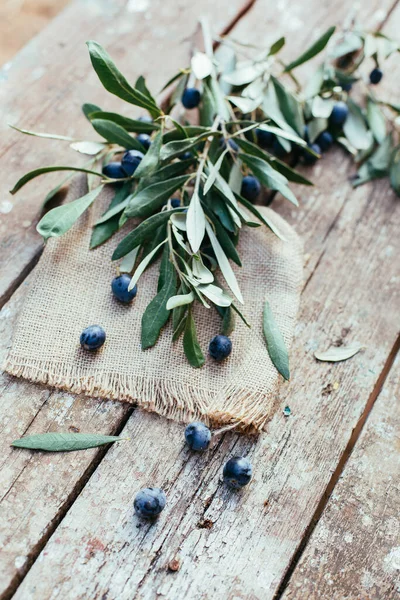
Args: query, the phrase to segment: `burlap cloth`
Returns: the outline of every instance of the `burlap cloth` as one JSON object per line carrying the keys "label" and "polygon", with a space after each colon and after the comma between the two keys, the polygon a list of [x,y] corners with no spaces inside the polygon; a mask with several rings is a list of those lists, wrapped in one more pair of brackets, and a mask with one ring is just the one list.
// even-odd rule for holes
{"label": "burlap cloth", "polygon": [[[239,429],[261,429],[277,410],[279,376],[268,355],[262,330],[262,315],[264,302],[267,297],[288,348],[291,343],[298,309],[302,272],[302,248],[298,236],[280,216],[268,208],[261,209],[288,240],[281,241],[265,227],[242,229],[238,250],[244,266],[235,270],[245,301],[244,312],[252,326],[250,330],[237,317],[235,330],[231,335],[233,350],[228,360],[218,364],[208,357],[203,368],[195,369],[188,364],[183,352],[182,339],[172,344],[171,323],[166,325],[155,347],[142,352],[140,343],[141,319],[144,310],[157,291],[158,264],[150,268],[139,280],[137,296],[132,305],[122,305],[112,296],[110,284],[116,273],[116,264],[110,260],[113,249],[125,233],[121,233],[99,248],[89,251],[90,227],[109,203],[112,191],[108,188],[73,228],[63,237],[49,240],[38,265],[15,330],[12,346],[4,369],[14,375],[76,393],[137,403],[144,408],[173,419],[186,422],[195,419],[216,425],[237,423]],[[194,313],[199,341],[205,354],[211,338],[220,332],[221,320],[214,308],[208,309],[198,305]],[[82,329],[93,324],[100,324],[106,331],[106,343],[100,351],[92,353],[80,349],[79,340]],[[67,200],[76,198],[87,192],[85,180],[79,178],[71,184]]]}

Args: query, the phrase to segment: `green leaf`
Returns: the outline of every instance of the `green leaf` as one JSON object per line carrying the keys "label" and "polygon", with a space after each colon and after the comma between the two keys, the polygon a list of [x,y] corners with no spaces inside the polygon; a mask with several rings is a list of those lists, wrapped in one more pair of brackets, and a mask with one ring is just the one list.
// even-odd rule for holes
{"label": "green leaf", "polygon": [[263,124],[259,124],[258,128],[265,131],[270,132],[278,137],[292,141],[301,146],[306,148],[307,144],[302,138],[291,132],[276,127]]}
{"label": "green leaf", "polygon": [[93,228],[90,241],[90,249],[93,249],[101,245],[111,238],[116,232],[119,228],[119,216],[117,215],[107,221],[103,223],[97,225]]}
{"label": "green leaf", "polygon": [[156,169],[159,163],[160,159],[160,152],[162,144],[162,131],[159,131],[153,140],[150,147],[145,155],[139,164],[134,173],[134,178],[147,177],[151,175]]}
{"label": "green leaf", "polygon": [[269,56],[277,54],[282,48],[285,44],[285,37],[281,37],[273,44],[271,46],[268,53]]}
{"label": "green leaf", "polygon": [[219,241],[227,257],[229,258],[239,266],[243,266],[242,265],[240,258],[233,242],[229,234],[221,224],[216,216],[207,208],[205,208],[207,216],[211,219],[215,228],[217,238]]}
{"label": "green leaf", "polygon": [[133,270],[135,266],[139,252],[140,252],[140,246],[134,248],[131,252],[124,256],[119,266],[119,269],[120,273],[126,273],[130,274]]}
{"label": "green leaf", "polygon": [[219,241],[215,235],[211,226],[207,221],[206,224],[206,230],[216,258],[224,279],[235,296],[242,305],[244,301],[236,278],[228,259],[223,250]]}
{"label": "green leaf", "polygon": [[178,307],[184,306],[189,304],[193,302],[195,297],[194,296],[193,292],[189,292],[188,294],[180,294],[172,296],[168,301],[166,306],[167,310],[172,310]]}
{"label": "green leaf", "polygon": [[37,226],[37,230],[43,237],[45,241],[51,237],[59,237],[68,231],[83,213],[93,202],[102,190],[103,186],[99,186],[82,197],[68,203],[55,208],[46,213]]}
{"label": "green leaf", "polygon": [[84,103],[82,106],[82,110],[86,118],[90,121],[90,115],[95,112],[101,112],[101,108],[94,104],[88,103]]}
{"label": "green leaf", "polygon": [[213,94],[211,92],[208,85],[205,83],[203,84],[202,101],[200,107],[200,123],[204,126],[211,127],[213,123],[217,110]]}
{"label": "green leaf", "polygon": [[[163,262],[165,263],[164,269],[168,271],[162,278],[163,284],[159,292],[152,300],[147,307],[142,317],[141,340],[142,349],[144,350],[150,347],[154,346],[160,334],[162,328],[167,322],[171,312],[166,308],[168,300],[176,293],[176,273],[172,264],[169,260],[169,249],[166,245],[164,249]],[[164,256],[168,256],[165,261]]]}
{"label": "green leaf", "polygon": [[158,169],[153,173],[149,176],[140,180],[139,185],[140,190],[145,188],[155,183],[164,182],[169,180],[186,172],[189,166],[193,165],[194,159],[189,159],[185,160],[181,160],[167,165],[163,167]]}
{"label": "green leaf", "polygon": [[172,214],[179,211],[181,209],[172,209],[174,210],[160,212],[148,218],[141,223],[120,242],[112,256],[112,260],[116,260],[123,257],[136,247],[143,244],[146,241],[151,238],[156,230],[167,222]]}
{"label": "green leaf", "polygon": [[295,60],[288,64],[285,68],[285,72],[290,71],[302,64],[308,61],[321,52],[326,46],[329,40],[333,34],[335,30],[335,26],[332,26],[315,42],[300,56]]}
{"label": "green leaf", "polygon": [[367,118],[369,126],[373,134],[376,141],[380,144],[382,143],[386,136],[386,122],[385,117],[380,108],[373,100],[369,99],[367,107]]}
{"label": "green leaf", "polygon": [[74,140],[73,138],[56,134],[45,133],[39,132],[35,132],[19,128],[13,125],[9,124],[9,127],[21,133],[32,136],[37,137],[49,139],[53,139],[57,140],[73,142]]}
{"label": "green leaf", "polygon": [[186,319],[183,341],[183,346],[186,357],[188,361],[193,367],[198,368],[203,366],[205,362],[205,359],[198,341],[196,331],[195,323],[190,308]]}
{"label": "green leaf", "polygon": [[151,134],[155,130],[160,129],[160,125],[154,122],[150,123],[144,121],[136,120],[120,115],[116,113],[103,111],[96,111],[90,114],[90,120],[96,119],[97,120],[104,120],[113,122],[118,125],[122,127],[125,131],[129,132],[142,133],[146,133]]}
{"label": "green leaf", "polygon": [[127,217],[146,217],[150,215],[156,210],[160,208],[164,202],[166,202],[175,191],[181,187],[187,181],[188,177],[187,175],[176,177],[165,182],[163,181],[153,184],[141,190],[132,197],[125,213]]}
{"label": "green leaf", "polygon": [[93,119],[91,123],[96,132],[109,142],[115,144],[117,144],[127,149],[135,149],[144,152],[144,148],[136,139],[131,136],[119,125],[113,122],[102,119]]}
{"label": "green leaf", "polygon": [[189,138],[197,137],[202,134],[206,135],[209,130],[208,127],[201,126],[197,125],[190,125],[186,126],[181,126],[180,129],[176,128],[166,132],[163,138],[163,143],[166,144],[172,141],[185,140]]}
{"label": "green leaf", "polygon": [[149,101],[151,103],[156,106],[157,106],[156,100],[154,98],[148,88],[145,81],[143,75],[139,76],[135,84],[135,89],[143,94]]}
{"label": "green leaf", "polygon": [[[104,176],[100,173],[95,171],[77,167],[57,166],[51,166],[39,168],[29,172],[19,179],[12,190],[10,190],[10,194],[14,194],[18,191],[27,183],[37,177],[43,174],[56,171],[68,171],[81,172],[96,175],[103,178]],[[63,183],[58,188],[62,187]]]}
{"label": "green leaf", "polygon": [[266,217],[260,213],[256,207],[250,202],[245,199],[241,196],[237,194],[238,201],[244,206],[255,216],[274,233],[277,237],[283,241],[286,241],[285,237],[281,234],[277,227]]}
{"label": "green leaf", "polygon": [[195,188],[189,206],[186,219],[187,237],[193,252],[197,253],[203,240],[205,233],[206,221],[204,213],[197,190]]}
{"label": "green leaf", "polygon": [[210,199],[209,205],[214,214],[216,214],[224,228],[232,233],[236,233],[236,227],[228,207],[225,202],[218,194],[212,193],[211,198],[209,192],[208,196]]}
{"label": "green leaf", "polygon": [[361,108],[353,102],[349,100],[348,104],[349,112],[343,127],[343,131],[347,139],[353,147],[359,150],[365,150],[371,145],[372,137],[371,133],[367,128]]}
{"label": "green leaf", "polygon": [[167,142],[162,148],[160,153],[160,157],[162,161],[172,160],[185,152],[193,148],[207,137],[212,135],[219,136],[222,134],[218,131],[211,132],[208,128],[205,132],[197,136],[180,140]]}
{"label": "green leaf", "polygon": [[229,149],[222,152],[218,159],[214,165],[211,161],[208,161],[209,173],[205,184],[203,190],[204,196],[210,190],[214,183],[218,173],[220,171],[222,163]]}
{"label": "green leaf", "polygon": [[238,146],[248,154],[255,156],[269,163],[276,170],[290,181],[312,186],[313,184],[310,180],[306,179],[302,174],[298,172],[282,161],[271,155],[265,152],[257,145],[247,140],[237,139]]}
{"label": "green leaf", "polygon": [[272,312],[268,301],[266,301],[264,306],[263,317],[263,329],[269,355],[273,364],[281,375],[288,381],[290,377],[289,366],[289,359],[288,354],[283,337],[279,330]]}
{"label": "green leaf", "polygon": [[166,239],[157,246],[149,253],[142,260],[137,267],[132,278],[128,287],[128,291],[132,290],[137,283],[140,277],[147,268],[151,263],[153,258],[157,253],[162,246],[169,240]]}
{"label": "green leaf", "polygon": [[260,181],[264,185],[268,188],[278,191],[295,205],[298,206],[298,202],[293,193],[287,185],[287,179],[277,171],[267,162],[257,157],[244,154],[240,154],[239,157],[249,166],[253,173]]}
{"label": "green leaf", "polygon": [[12,442],[11,446],[21,448],[53,452],[62,451],[70,451],[81,450],[100,446],[125,439],[117,436],[111,436],[96,434],[74,433],[45,433],[26,436]]}
{"label": "green leaf", "polygon": [[221,330],[222,335],[229,336],[233,331],[235,327],[235,315],[233,310],[231,306],[230,306],[226,308],[224,316],[222,321]]}
{"label": "green leaf", "polygon": [[394,191],[400,196],[400,146],[397,146],[394,150],[392,155],[390,167],[390,179],[391,185]]}
{"label": "green leaf", "polygon": [[123,210],[124,200],[129,196],[131,187],[130,182],[125,182],[122,187],[118,188],[108,208],[103,215],[103,218],[112,211],[117,209],[117,212],[100,223],[97,223],[93,228],[90,243],[90,249],[97,247],[109,239],[119,228],[119,212]]}
{"label": "green leaf", "polygon": [[300,137],[303,135],[305,126],[302,107],[300,103],[297,99],[279,80],[272,76],[271,75],[271,80],[274,86],[280,109],[281,110],[285,120],[289,125]]}
{"label": "green leaf", "polygon": [[118,97],[130,103],[141,107],[147,109],[154,119],[161,115],[161,111],[154,103],[150,101],[148,97],[141,92],[133,88],[117,68],[109,55],[100,44],[94,41],[88,41],[87,44],[89,51],[92,65],[105,89]]}

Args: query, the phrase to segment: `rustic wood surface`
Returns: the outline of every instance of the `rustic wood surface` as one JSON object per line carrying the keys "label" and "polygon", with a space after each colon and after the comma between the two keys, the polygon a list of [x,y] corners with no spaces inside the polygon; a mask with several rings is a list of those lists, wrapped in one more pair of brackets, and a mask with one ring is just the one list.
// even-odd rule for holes
{"label": "rustic wood surface", "polygon": [[[216,439],[212,448],[200,457],[189,452],[183,443],[183,426],[120,405],[73,397],[5,377],[2,386],[1,420],[4,424],[2,481],[6,481],[4,500],[0,504],[2,548],[1,598],[10,598],[23,578],[15,599],[78,598],[247,598],[271,598],[281,595],[283,579],[295,566],[299,548],[307,542],[310,532],[340,474],[371,407],[374,419],[373,403],[393,363],[398,346],[399,294],[398,236],[399,202],[385,182],[377,182],[352,191],[347,179],[353,168],[341,150],[335,150],[307,174],[319,184],[312,190],[299,190],[302,208],[296,212],[278,199],[274,206],[291,221],[304,239],[308,257],[305,287],[292,360],[292,382],[282,387],[282,407],[289,403],[293,414],[287,419],[279,413],[271,423],[268,432],[256,440],[228,433]],[[235,28],[235,36],[255,42],[268,30],[274,39],[291,27],[295,35],[290,43],[301,49],[308,42],[311,30],[316,35],[332,22],[332,7],[320,2],[290,5],[290,21],[284,1],[272,15],[265,1],[258,1]],[[70,428],[109,432],[121,429],[133,440],[108,449],[56,456],[8,449],[9,442],[23,433]],[[34,199],[27,193],[11,213],[8,229],[10,247],[19,252],[11,277],[1,264],[0,277],[6,297],[30,268],[41,247],[30,228],[21,227],[21,215],[36,215]],[[132,500],[138,488],[151,483],[166,488],[169,504],[155,526],[143,525],[132,515]],[[235,495],[220,483],[221,467],[231,453],[249,454],[256,469],[250,487]],[[316,363],[312,356],[315,349],[349,341],[361,341],[367,349],[348,362],[335,365]],[[394,27],[400,16],[394,11],[385,22],[394,4],[370,2],[362,10],[371,25],[381,20],[386,30]],[[78,74],[71,69],[68,95],[71,115],[78,110],[79,78],[87,78],[82,56],[75,53]],[[3,310],[4,346],[8,343],[13,320],[24,295],[24,283]],[[172,72],[183,60],[173,44],[184,37],[177,24],[175,36],[163,41],[172,57],[168,65]],[[129,62],[124,45],[103,30],[101,41],[121,52],[121,65]],[[66,11],[70,29],[62,27],[63,14],[51,25],[65,32],[67,47],[76,47],[68,37],[72,31],[73,9]],[[100,102],[101,90],[86,81],[83,98]],[[46,31],[34,42],[44,49],[55,35]],[[345,2],[335,5],[335,21],[344,18],[348,9]],[[18,139],[12,151],[31,149],[33,141]],[[370,508],[371,519],[378,518],[384,505],[378,502]],[[385,94],[396,94],[395,78],[385,82]],[[170,573],[166,567],[173,558],[180,560],[180,570]],[[372,552],[365,559],[372,574],[376,566]],[[47,143],[36,157],[37,165],[49,151]],[[48,67],[51,71],[52,58],[62,63],[63,50],[55,57],[48,56]],[[296,585],[292,598],[308,598]],[[33,99],[29,109],[36,119],[40,118]],[[24,66],[24,52],[17,59],[17,71]],[[47,81],[64,87],[55,80],[55,66]],[[332,598],[332,590],[328,587],[319,598]],[[139,20],[149,37],[153,28]],[[138,72],[149,67],[147,55]],[[339,598],[360,598],[356,589],[354,596],[333,596]],[[104,17],[99,14],[97,25],[101,30]],[[293,586],[299,576],[294,570]],[[387,548],[379,536],[382,551]]]}
{"label": "rustic wood surface", "polygon": [[341,478],[332,495],[283,598],[287,600],[295,600],[300,597],[315,600],[322,598],[360,598],[395,599],[400,593],[400,521],[399,517],[400,475],[399,449],[400,445],[400,381],[399,377],[400,355],[392,369]]}

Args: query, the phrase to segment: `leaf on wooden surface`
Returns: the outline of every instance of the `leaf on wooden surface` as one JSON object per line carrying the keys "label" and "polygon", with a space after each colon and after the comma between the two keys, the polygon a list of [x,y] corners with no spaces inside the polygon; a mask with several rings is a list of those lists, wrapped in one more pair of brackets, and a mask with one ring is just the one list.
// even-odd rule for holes
{"label": "leaf on wooden surface", "polygon": [[183,341],[183,346],[186,357],[188,361],[193,367],[198,368],[203,366],[205,362],[205,358],[202,351],[198,341],[197,336],[195,324],[191,311],[189,310],[186,318]]}
{"label": "leaf on wooden surface", "polygon": [[73,142],[73,138],[61,135],[41,132],[35,132],[28,130],[19,128],[15,125],[9,124],[9,127],[21,133],[32,136],[37,137],[64,141],[68,141]]}
{"label": "leaf on wooden surface", "polygon": [[100,177],[104,177],[101,173],[91,170],[83,168],[76,167],[62,166],[50,166],[36,169],[27,173],[22,177],[18,180],[14,187],[9,193],[14,194],[20,189],[27,183],[37,177],[44,174],[57,171],[66,171],[81,172],[96,175]]}
{"label": "leaf on wooden surface", "polygon": [[356,343],[348,346],[334,346],[323,352],[322,351],[318,351],[314,353],[315,358],[320,361],[329,362],[337,362],[344,361],[352,357],[358,353],[362,349],[362,345]]}
{"label": "leaf on wooden surface", "polygon": [[42,434],[37,434],[26,436],[12,442],[12,446],[19,448],[47,451],[52,452],[81,450],[96,447],[113,442],[120,441],[126,439],[121,437],[96,434],[74,433],[46,433]]}
{"label": "leaf on wooden surface", "polygon": [[332,26],[302,54],[296,59],[290,63],[285,67],[285,72],[291,71],[298,66],[310,60],[324,49],[329,41],[335,30],[335,26]]}
{"label": "leaf on wooden surface", "polygon": [[102,190],[103,186],[99,186],[85,195],[76,200],[55,208],[46,213],[37,225],[37,230],[43,237],[45,241],[51,237],[59,237],[69,230],[83,213],[95,200]]}
{"label": "leaf on wooden surface", "polygon": [[278,327],[272,312],[269,302],[267,300],[264,305],[263,318],[263,329],[269,355],[273,364],[281,375],[288,381],[290,377],[288,352],[282,335]]}

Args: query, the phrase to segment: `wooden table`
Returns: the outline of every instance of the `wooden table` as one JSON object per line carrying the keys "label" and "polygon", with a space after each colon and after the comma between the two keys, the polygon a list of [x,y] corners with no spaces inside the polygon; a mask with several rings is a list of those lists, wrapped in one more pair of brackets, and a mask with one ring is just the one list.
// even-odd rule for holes
{"label": "wooden table", "polygon": [[[306,251],[306,275],[294,346],[291,353],[292,381],[281,388],[281,406],[290,405],[293,414],[287,418],[279,411],[266,432],[255,440],[229,432],[206,454],[193,456],[182,444],[182,426],[123,404],[70,395],[2,375],[1,380],[0,598],[24,600],[69,599],[258,599],[395,600],[400,594],[399,475],[399,359],[400,202],[384,179],[353,190],[348,180],[355,167],[340,149],[334,149],[307,173],[317,186],[295,190],[302,202],[298,211],[276,197],[274,207],[289,220],[304,239]],[[330,24],[343,22],[349,8],[347,1],[329,2],[323,0],[231,1],[90,0],[73,2],[0,73],[0,105],[2,109],[0,147],[2,166],[0,206],[1,218],[0,293],[2,300],[0,346],[4,357],[26,288],[43,246],[35,228],[40,202],[52,182],[38,180],[11,199],[7,191],[20,175],[38,165],[71,158],[59,143],[23,137],[6,128],[6,121],[36,130],[83,136],[90,127],[79,115],[81,102],[92,101],[110,110],[119,104],[103,92],[91,70],[84,42],[91,37],[106,46],[131,79],[143,72],[154,90],[180,67],[187,64],[198,16],[209,15],[216,31],[231,30],[235,38],[266,44],[285,33],[290,42],[285,56],[294,57]],[[131,443],[67,454],[32,453],[10,448],[10,442],[24,434],[47,431],[76,430],[129,435]],[[151,482],[167,490],[169,504],[155,525],[140,524],[133,516],[132,500],[137,490]],[[237,495],[221,484],[221,467],[230,453],[248,452],[255,468],[254,481]],[[400,7],[396,0],[367,0],[359,12],[365,24],[397,37]],[[315,362],[314,349],[354,341],[364,344],[366,349],[348,362],[333,364]],[[382,95],[398,102],[399,61],[394,56],[381,85]],[[167,569],[174,558],[180,563],[177,571]]]}

